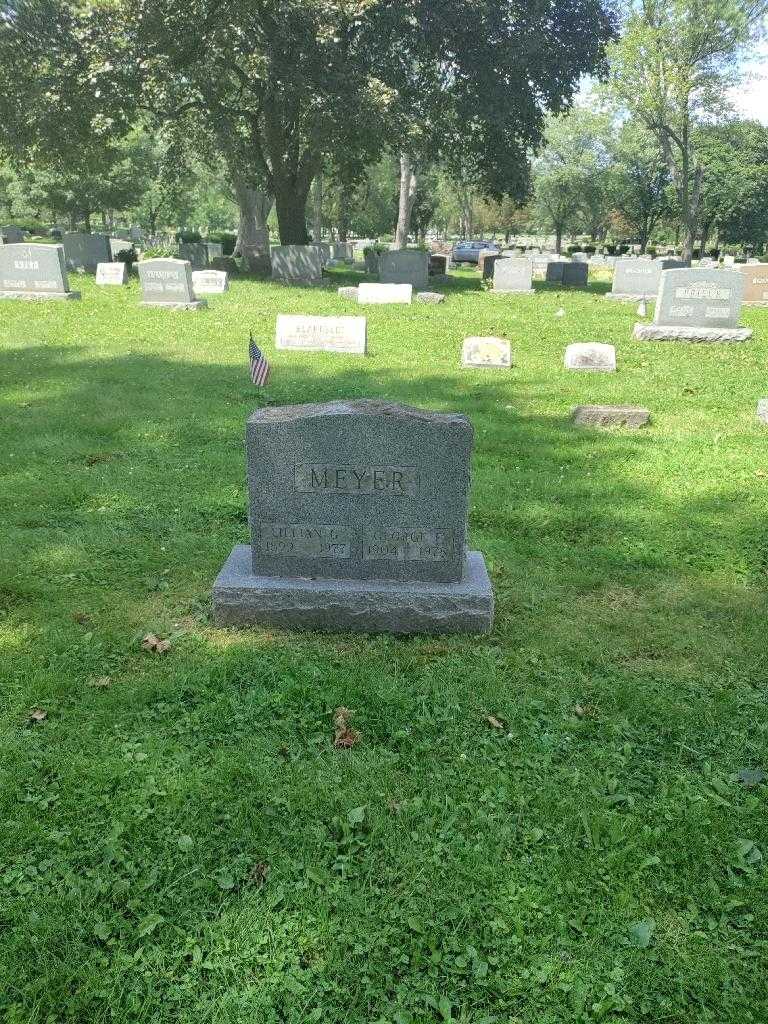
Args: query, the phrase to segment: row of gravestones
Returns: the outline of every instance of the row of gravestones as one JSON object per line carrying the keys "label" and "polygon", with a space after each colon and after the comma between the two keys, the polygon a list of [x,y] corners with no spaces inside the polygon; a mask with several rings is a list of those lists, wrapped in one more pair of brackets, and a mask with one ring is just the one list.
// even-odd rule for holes
{"label": "row of gravestones", "polygon": [[[19,243],[0,246],[0,298],[65,300],[80,299],[80,292],[70,291],[63,245]],[[142,305],[159,305],[167,307],[195,309],[205,305],[205,301],[198,298],[198,294],[223,292],[229,287],[226,273],[214,270],[192,271],[189,261],[171,259],[145,260],[137,265],[142,292]],[[96,265],[96,280],[99,285],[117,285],[127,283],[127,266],[123,263],[104,262]]]}

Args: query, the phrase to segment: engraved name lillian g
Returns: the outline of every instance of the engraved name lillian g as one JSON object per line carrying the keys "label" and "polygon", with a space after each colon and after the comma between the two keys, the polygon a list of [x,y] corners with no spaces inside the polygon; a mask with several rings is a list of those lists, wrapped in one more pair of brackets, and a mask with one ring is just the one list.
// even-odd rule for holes
{"label": "engraved name lillian g", "polygon": [[294,484],[296,492],[305,493],[346,494],[350,495],[361,494],[370,495],[380,493],[389,496],[416,496],[419,489],[419,475],[416,469],[412,467],[373,465],[343,466],[332,464],[301,464],[294,467]]}

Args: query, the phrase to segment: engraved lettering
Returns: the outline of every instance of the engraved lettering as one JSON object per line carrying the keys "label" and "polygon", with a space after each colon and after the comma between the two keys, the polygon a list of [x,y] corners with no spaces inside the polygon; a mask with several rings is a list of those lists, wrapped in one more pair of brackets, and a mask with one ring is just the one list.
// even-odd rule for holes
{"label": "engraved lettering", "polygon": [[351,547],[355,540],[355,529],[347,527],[307,524],[260,524],[259,531],[261,553],[265,556],[348,559],[351,557]]}
{"label": "engraved lettering", "polygon": [[416,496],[419,492],[419,474],[413,467],[375,466],[342,466],[331,464],[300,464],[295,466],[294,481],[295,490],[300,493],[315,493],[349,495],[362,495],[378,493],[399,496]]}
{"label": "engraved lettering", "polygon": [[365,527],[363,531],[363,561],[370,561],[379,559],[401,561],[441,561],[451,558],[453,554],[453,531],[441,529],[427,529],[415,527]]}

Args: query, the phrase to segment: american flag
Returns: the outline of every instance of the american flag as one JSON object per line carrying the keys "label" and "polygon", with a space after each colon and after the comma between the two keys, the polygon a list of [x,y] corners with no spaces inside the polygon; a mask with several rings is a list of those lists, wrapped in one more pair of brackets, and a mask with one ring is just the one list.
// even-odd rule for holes
{"label": "american flag", "polygon": [[265,386],[268,380],[270,369],[268,362],[261,350],[254,341],[250,332],[249,343],[250,376],[253,384],[257,386]]}

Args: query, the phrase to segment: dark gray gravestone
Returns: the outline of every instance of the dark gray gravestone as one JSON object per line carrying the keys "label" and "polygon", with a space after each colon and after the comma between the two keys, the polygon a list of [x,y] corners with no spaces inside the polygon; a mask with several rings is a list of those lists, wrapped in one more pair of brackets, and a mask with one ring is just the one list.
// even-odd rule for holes
{"label": "dark gray gravestone", "polygon": [[430,276],[441,276],[446,274],[448,270],[449,258],[448,254],[434,253],[429,256],[429,266],[428,268]]}
{"label": "dark gray gravestone", "polygon": [[190,262],[182,260],[161,258],[138,262],[138,266],[142,295],[141,306],[155,306],[174,309],[197,310],[206,306],[205,300],[196,299],[193,289]]}
{"label": "dark gray gravestone", "polygon": [[547,263],[546,281],[568,287],[586,287],[588,281],[589,265],[585,262],[576,262],[559,261]]}
{"label": "dark gray gravestone", "polygon": [[71,270],[83,271],[95,274],[98,263],[112,262],[112,256],[109,239],[106,235],[75,232],[64,233],[63,243],[64,252],[67,268]]}
{"label": "dark gray gravestone", "polygon": [[246,439],[252,546],[237,546],[214,586],[214,609],[218,624],[270,623],[295,627],[370,632],[483,632],[491,627],[493,598],[481,554],[466,551],[467,512],[473,432],[469,419],[461,415],[429,412],[376,399],[259,409],[248,419]]}
{"label": "dark gray gravestone", "polygon": [[497,293],[533,293],[532,285],[533,265],[531,259],[519,258],[502,258],[495,261],[493,272],[493,291]]}
{"label": "dark gray gravestone", "polygon": [[69,291],[63,246],[58,245],[20,243],[0,246],[0,298],[10,298],[34,300],[71,300],[80,298],[80,293]]}
{"label": "dark gray gravestone", "polygon": [[478,260],[478,264],[481,274],[483,280],[493,280],[495,267],[497,263],[501,258],[501,254],[497,252],[489,252],[485,253],[481,253]]}
{"label": "dark gray gravestone", "polygon": [[636,324],[633,336],[640,340],[723,341],[744,341],[751,337],[752,331],[738,327],[744,288],[744,275],[736,270],[694,268],[662,270],[653,323],[649,325]]}
{"label": "dark gray gravestone", "polygon": [[316,285],[322,282],[322,258],[318,247],[313,245],[289,245],[274,246],[271,251],[271,270],[273,279],[287,283],[303,285]]}
{"label": "dark gray gravestone", "polygon": [[24,233],[21,228],[15,225],[0,225],[0,239],[5,239],[6,244],[15,244],[23,242],[24,238]]}
{"label": "dark gray gravestone", "polygon": [[181,242],[179,245],[179,259],[188,261],[194,270],[207,268],[208,264],[208,246],[202,242]]}
{"label": "dark gray gravestone", "polygon": [[427,252],[418,250],[396,250],[379,254],[378,267],[380,283],[395,284],[411,284],[415,291],[426,290],[428,285],[428,278],[429,256]]}

